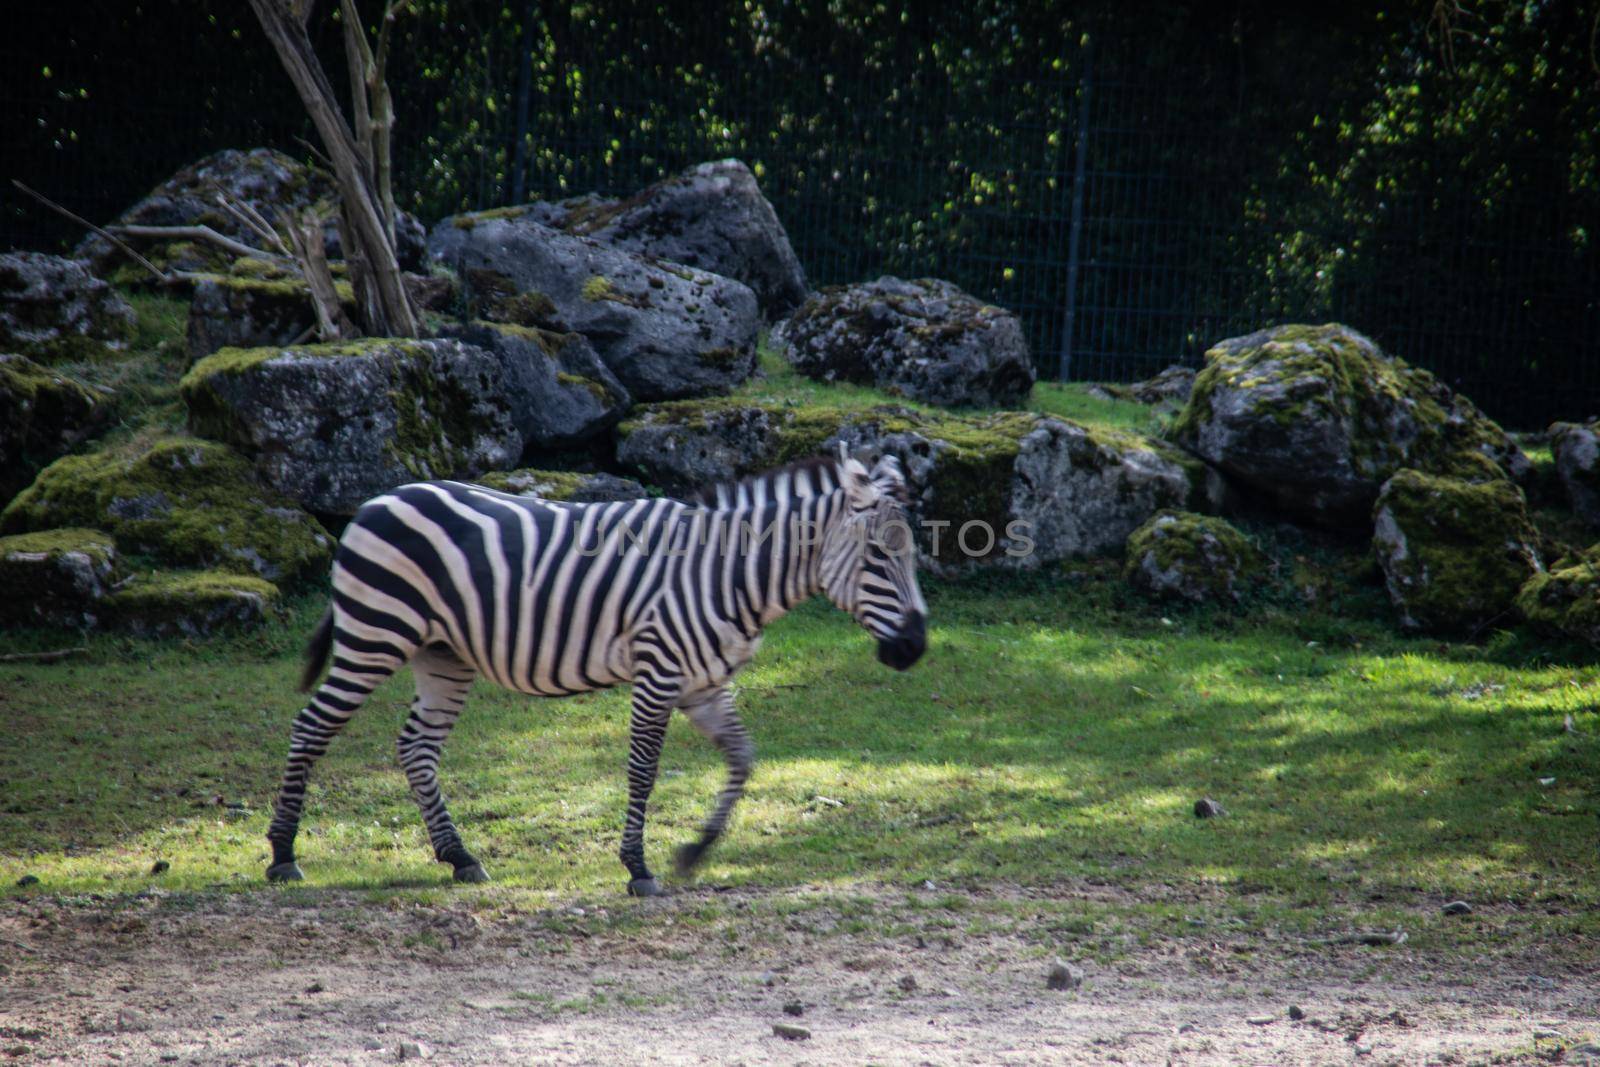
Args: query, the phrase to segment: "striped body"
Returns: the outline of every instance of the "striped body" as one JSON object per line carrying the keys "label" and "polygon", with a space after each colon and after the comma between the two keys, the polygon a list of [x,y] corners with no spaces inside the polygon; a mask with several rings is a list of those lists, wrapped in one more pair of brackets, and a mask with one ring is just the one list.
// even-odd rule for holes
{"label": "striped body", "polygon": [[[418,691],[398,749],[439,859],[454,864],[458,878],[475,881],[484,871],[463,846],[438,791],[436,765],[474,677],[536,696],[561,696],[630,682],[634,688],[629,770],[630,802],[622,853],[638,892],[655,890],[643,857],[644,811],[669,713],[677,708],[729,758],[730,778],[693,858],[719,834],[746,778],[754,753],[725,686],[756,653],[763,625],[824,589],[884,640],[894,638],[892,611],[843,598],[853,557],[843,531],[865,520],[840,465],[821,462],[786,469],[720,490],[708,505],[661,499],[598,504],[553,503],[450,481],[403,486],[364,505],[342,536],[333,567],[333,603],[318,637],[333,660],[328,676],[296,720],[289,761],[271,830],[276,877],[297,877],[292,848],[311,766],[375,687],[409,661]],[[905,598],[920,621],[921,601],[912,575]],[[870,618],[874,609],[891,620],[886,625]]]}

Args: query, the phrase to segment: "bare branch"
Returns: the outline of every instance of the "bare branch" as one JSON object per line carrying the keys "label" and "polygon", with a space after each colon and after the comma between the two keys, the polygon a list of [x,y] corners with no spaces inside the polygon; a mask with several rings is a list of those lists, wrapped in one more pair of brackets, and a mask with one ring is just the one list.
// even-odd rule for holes
{"label": "bare branch", "polygon": [[205,241],[237,256],[260,257],[271,259],[283,258],[271,252],[243,243],[218,232],[205,224],[185,226],[115,225],[108,229],[119,235],[153,239],[196,240]]}
{"label": "bare branch", "polygon": [[29,652],[0,655],[0,662],[19,662],[28,661],[45,663],[52,662],[74,655],[89,651],[85,645],[79,647],[39,652]]}
{"label": "bare branch", "polygon": [[114,246],[151,272],[164,284],[170,284],[173,277],[159,268],[109,231],[86,220],[60,205],[33,190],[19,180],[13,179],[12,185],[45,206],[108,240]]}
{"label": "bare branch", "polygon": [[242,201],[236,204],[227,199],[223,194],[218,193],[213,196],[216,203],[246,229],[254,233],[257,237],[273,246],[281,256],[288,258],[294,254],[285,246],[281,237],[251,205]]}
{"label": "bare branch", "polygon": [[303,147],[322,165],[331,172],[333,166],[332,160],[319,148],[304,138],[296,136],[295,141]]}

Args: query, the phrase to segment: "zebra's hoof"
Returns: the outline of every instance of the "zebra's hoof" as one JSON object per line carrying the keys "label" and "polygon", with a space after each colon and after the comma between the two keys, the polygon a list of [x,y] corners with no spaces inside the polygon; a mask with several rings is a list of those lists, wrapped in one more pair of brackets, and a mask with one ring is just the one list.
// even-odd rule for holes
{"label": "zebra's hoof", "polygon": [[665,895],[654,877],[632,879],[628,884],[628,895],[638,897],[652,897]]}
{"label": "zebra's hoof", "polygon": [[485,883],[491,880],[490,876],[481,863],[474,863],[463,866],[455,867],[453,877],[456,882],[467,883]]}
{"label": "zebra's hoof", "polygon": [[303,880],[303,873],[294,860],[269,866],[266,872],[266,876],[269,882],[287,882]]}
{"label": "zebra's hoof", "polygon": [[695,842],[678,847],[674,855],[675,872],[680,876],[687,876],[699,865],[708,849],[709,845],[699,842]]}

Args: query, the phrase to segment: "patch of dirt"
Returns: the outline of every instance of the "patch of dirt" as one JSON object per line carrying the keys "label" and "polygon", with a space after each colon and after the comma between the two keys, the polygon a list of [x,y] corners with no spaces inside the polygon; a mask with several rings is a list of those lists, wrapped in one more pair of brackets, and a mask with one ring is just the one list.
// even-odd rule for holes
{"label": "patch of dirt", "polygon": [[[0,1064],[55,1060],[76,1063],[381,1063],[422,1052],[431,1062],[588,1064],[647,1059],[667,1063],[1424,1064],[1585,1062],[1600,1031],[1600,982],[1593,967],[1524,949],[1489,958],[1228,932],[1175,936],[1120,925],[1116,952],[1028,909],[995,908],[996,899],[1070,901],[1096,889],[1077,886],[917,894],[906,889],[685,891],[657,901],[608,900],[521,911],[514,899],[474,896],[437,906],[308,888],[235,894],[13,899],[0,902]],[[1072,960],[1085,976],[1077,989],[1049,990],[1045,979],[1056,956]],[[778,1037],[775,1023],[803,1027],[810,1037]]]}

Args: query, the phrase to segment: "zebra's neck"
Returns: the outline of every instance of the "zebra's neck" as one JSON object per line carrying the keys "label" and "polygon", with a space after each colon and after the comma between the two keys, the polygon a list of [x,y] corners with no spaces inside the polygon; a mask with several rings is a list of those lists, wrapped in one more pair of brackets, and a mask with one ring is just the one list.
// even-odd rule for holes
{"label": "zebra's neck", "polygon": [[842,512],[842,489],[821,494],[718,509],[709,516],[715,531],[715,541],[723,547],[719,603],[722,615],[752,637],[764,625],[822,591],[821,556],[828,525]]}

